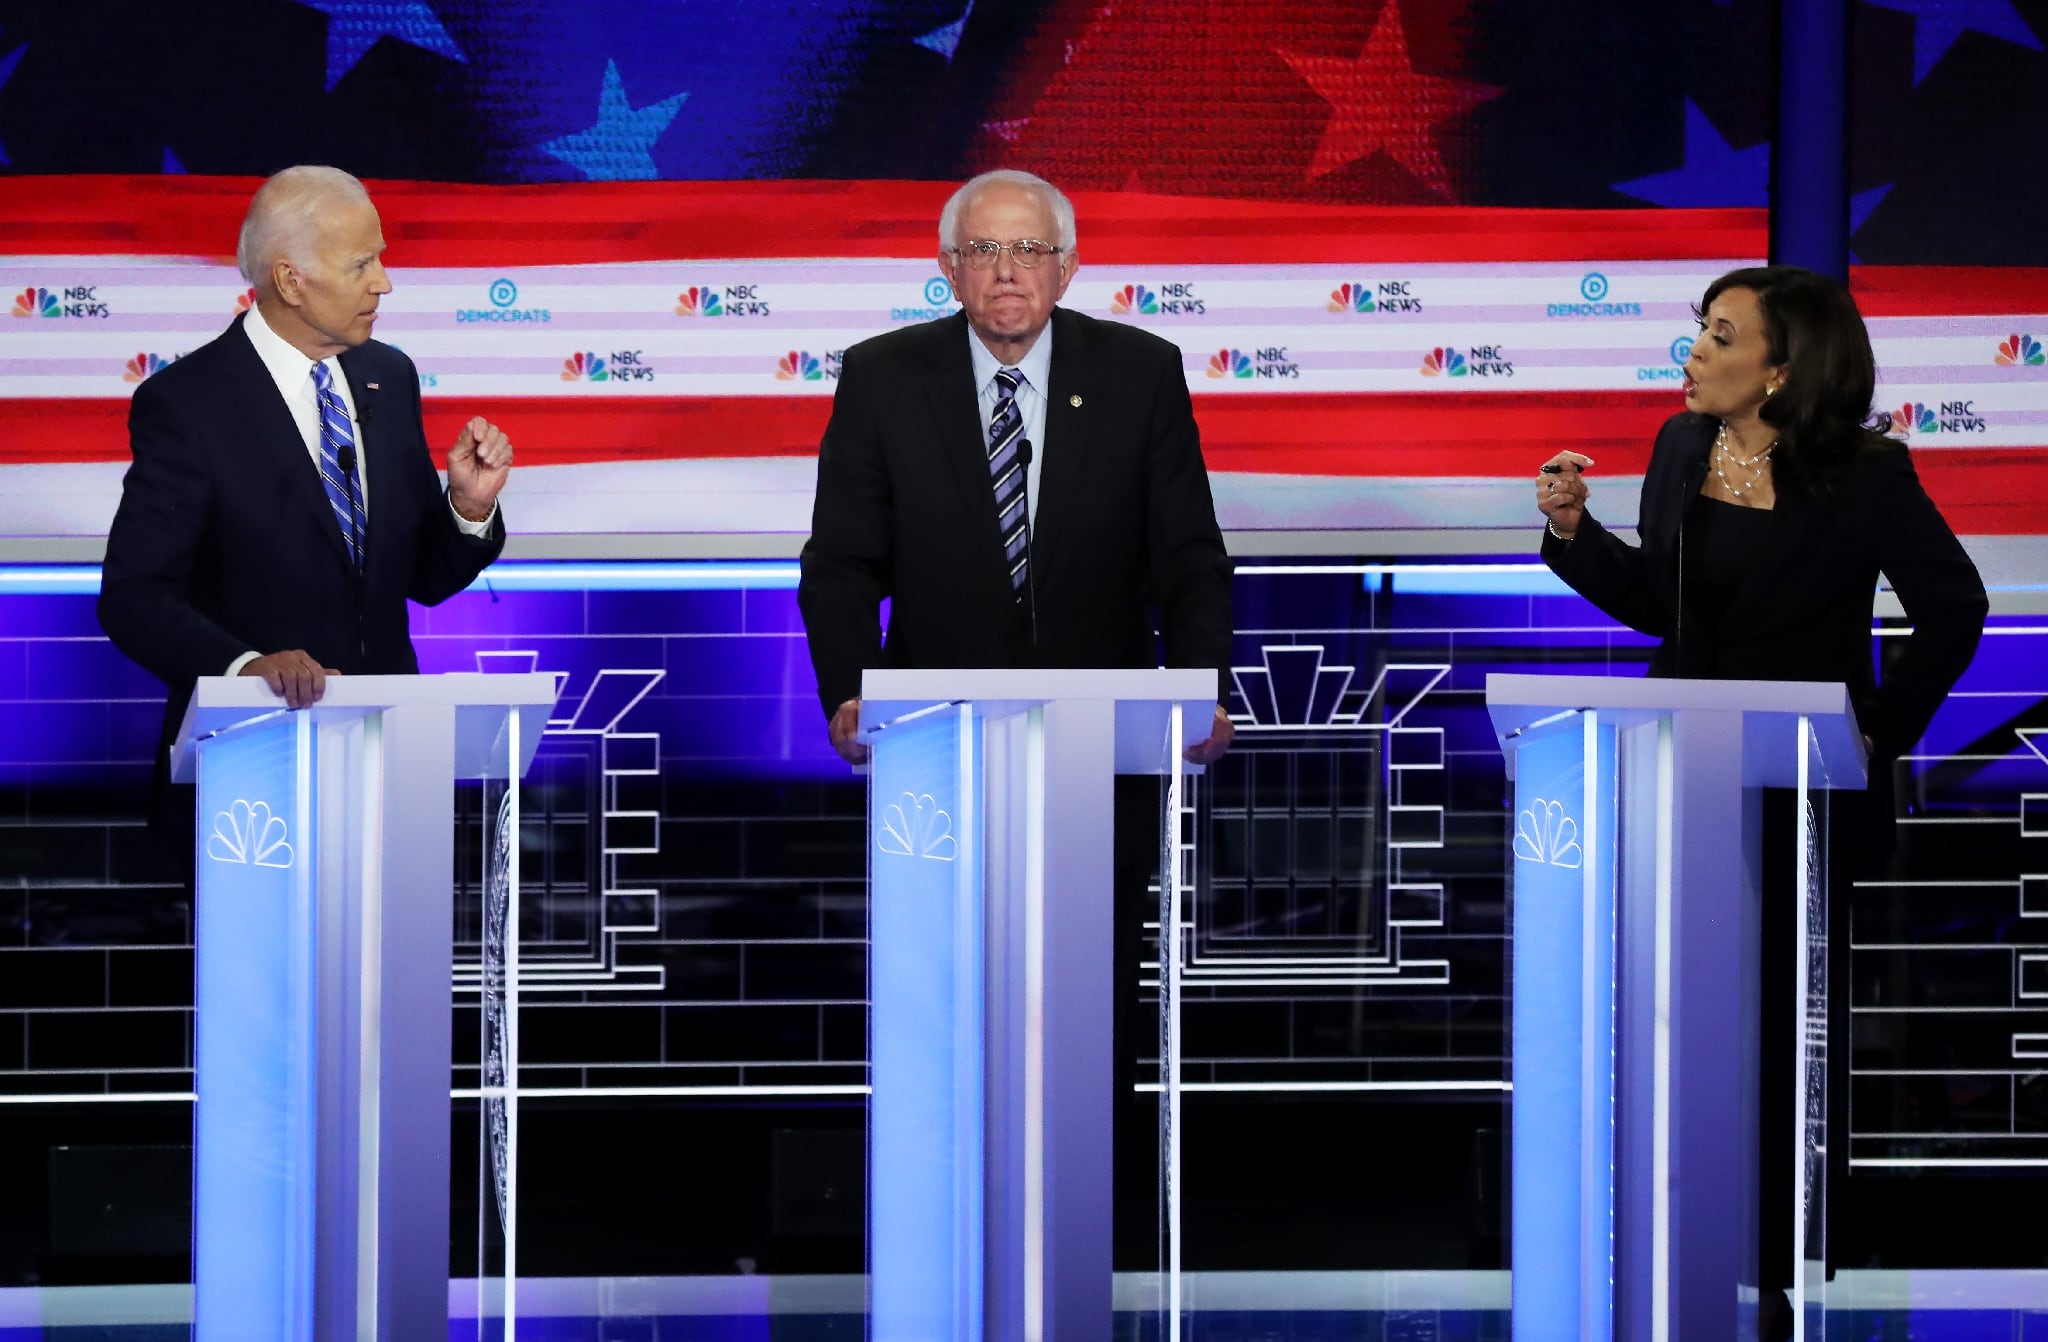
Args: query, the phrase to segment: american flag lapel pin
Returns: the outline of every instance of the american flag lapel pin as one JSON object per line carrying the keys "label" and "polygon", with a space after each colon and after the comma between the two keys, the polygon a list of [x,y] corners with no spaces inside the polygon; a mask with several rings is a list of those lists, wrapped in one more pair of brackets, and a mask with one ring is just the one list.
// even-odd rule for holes
{"label": "american flag lapel pin", "polygon": [[376,382],[367,382],[365,385],[367,391],[376,391],[380,390],[380,385]]}

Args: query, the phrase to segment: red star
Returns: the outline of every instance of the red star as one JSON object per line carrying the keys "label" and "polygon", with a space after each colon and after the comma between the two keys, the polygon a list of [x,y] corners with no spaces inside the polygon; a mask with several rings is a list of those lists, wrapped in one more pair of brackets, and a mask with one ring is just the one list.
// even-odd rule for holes
{"label": "red star", "polygon": [[1397,0],[1387,0],[1361,53],[1353,60],[1278,51],[1279,55],[1332,106],[1332,113],[1307,173],[1312,180],[1381,149],[1433,191],[1450,199],[1453,192],[1431,127],[1503,93],[1504,89],[1417,73],[1412,66]]}

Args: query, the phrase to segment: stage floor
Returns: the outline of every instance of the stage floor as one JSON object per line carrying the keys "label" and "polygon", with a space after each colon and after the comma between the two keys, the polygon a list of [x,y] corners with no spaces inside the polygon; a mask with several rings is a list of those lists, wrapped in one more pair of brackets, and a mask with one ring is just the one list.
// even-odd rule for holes
{"label": "stage floor", "polygon": [[[1511,1277],[1509,1272],[1195,1273],[1184,1278],[1191,1307],[1182,1317],[1182,1337],[1206,1342],[1508,1342]],[[520,1281],[518,1338],[544,1342],[858,1342],[865,1334],[860,1276],[717,1277],[531,1279]],[[1843,1271],[1829,1287],[1828,1342],[1881,1338],[1903,1342],[2048,1342],[2048,1270]],[[0,1289],[0,1342],[183,1342],[190,1334],[191,1292],[186,1284]],[[1148,1274],[1118,1274],[1116,1342],[1148,1342],[1163,1335],[1155,1308],[1156,1280]],[[502,1338],[498,1319],[477,1320],[477,1283],[450,1282],[450,1342]]]}

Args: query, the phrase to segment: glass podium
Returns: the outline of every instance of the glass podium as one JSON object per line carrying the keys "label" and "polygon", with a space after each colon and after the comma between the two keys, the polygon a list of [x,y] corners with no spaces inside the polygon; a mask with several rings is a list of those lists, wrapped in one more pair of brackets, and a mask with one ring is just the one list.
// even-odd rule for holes
{"label": "glass podium", "polygon": [[[1755,1337],[1758,1308],[1783,1289],[1796,1336],[1822,1336],[1826,1143],[1827,928],[1824,815],[1826,790],[1864,786],[1866,754],[1842,684],[1498,675],[1487,677],[1487,703],[1513,779],[1513,1329],[1517,1339]],[[1792,1001],[1782,1055],[1795,1070],[1782,1114],[1760,1115],[1761,1001],[1767,992]],[[1789,790],[1794,839],[1779,871],[1764,866],[1765,790]],[[1795,940],[1782,985],[1763,984],[1763,923],[1768,916]],[[1785,1187],[1763,1177],[1762,1139],[1791,1143]],[[1780,1236],[1759,1231],[1774,1216],[1787,1223],[1785,1262],[1762,1262]]]}
{"label": "glass podium", "polygon": [[[1112,884],[1113,784],[1116,774],[1164,775],[1168,794],[1161,850],[1178,853],[1183,744],[1207,737],[1218,690],[1215,672],[1193,670],[871,670],[863,679],[862,734],[871,745],[869,826],[870,916],[869,1337],[957,1342],[1107,1342],[1112,1330],[1113,896]],[[1177,1192],[1171,1176],[1164,1182],[1167,1309],[1172,1311]],[[1162,1096],[1162,1166],[1172,1175],[1177,1088]],[[1184,862],[1163,867],[1161,908],[1173,908]],[[1162,1010],[1162,1057],[1174,1056],[1174,1015]]]}
{"label": "glass podium", "polygon": [[[173,752],[173,777],[197,783],[194,1185],[194,1336],[197,1342],[289,1342],[343,1336],[445,1342],[448,1334],[449,1122],[454,790],[458,777],[487,779],[502,797],[499,835],[517,834],[516,779],[525,771],[557,694],[552,674],[332,677],[319,705],[293,713],[256,678],[200,679]],[[512,1222],[512,1114],[507,1109],[500,1172],[506,1223]]]}

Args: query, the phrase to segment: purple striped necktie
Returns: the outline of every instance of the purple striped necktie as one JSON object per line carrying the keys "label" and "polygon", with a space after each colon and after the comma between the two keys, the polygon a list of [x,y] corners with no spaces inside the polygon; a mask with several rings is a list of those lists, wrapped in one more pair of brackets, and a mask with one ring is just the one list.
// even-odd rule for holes
{"label": "purple striped necktie", "polygon": [[[348,413],[333,385],[332,375],[324,363],[313,363],[312,371],[320,413],[320,476],[352,563],[359,573],[364,566],[359,540],[368,533],[361,483],[354,469],[355,443]],[[349,468],[343,469],[343,447],[348,447]]]}
{"label": "purple striped necktie", "polygon": [[1017,368],[1003,368],[994,377],[999,392],[989,426],[989,464],[1005,560],[1015,598],[1021,601],[1029,574],[1029,523],[1026,486],[1026,462],[1022,459],[1023,419],[1016,400],[1016,392],[1025,379]]}

